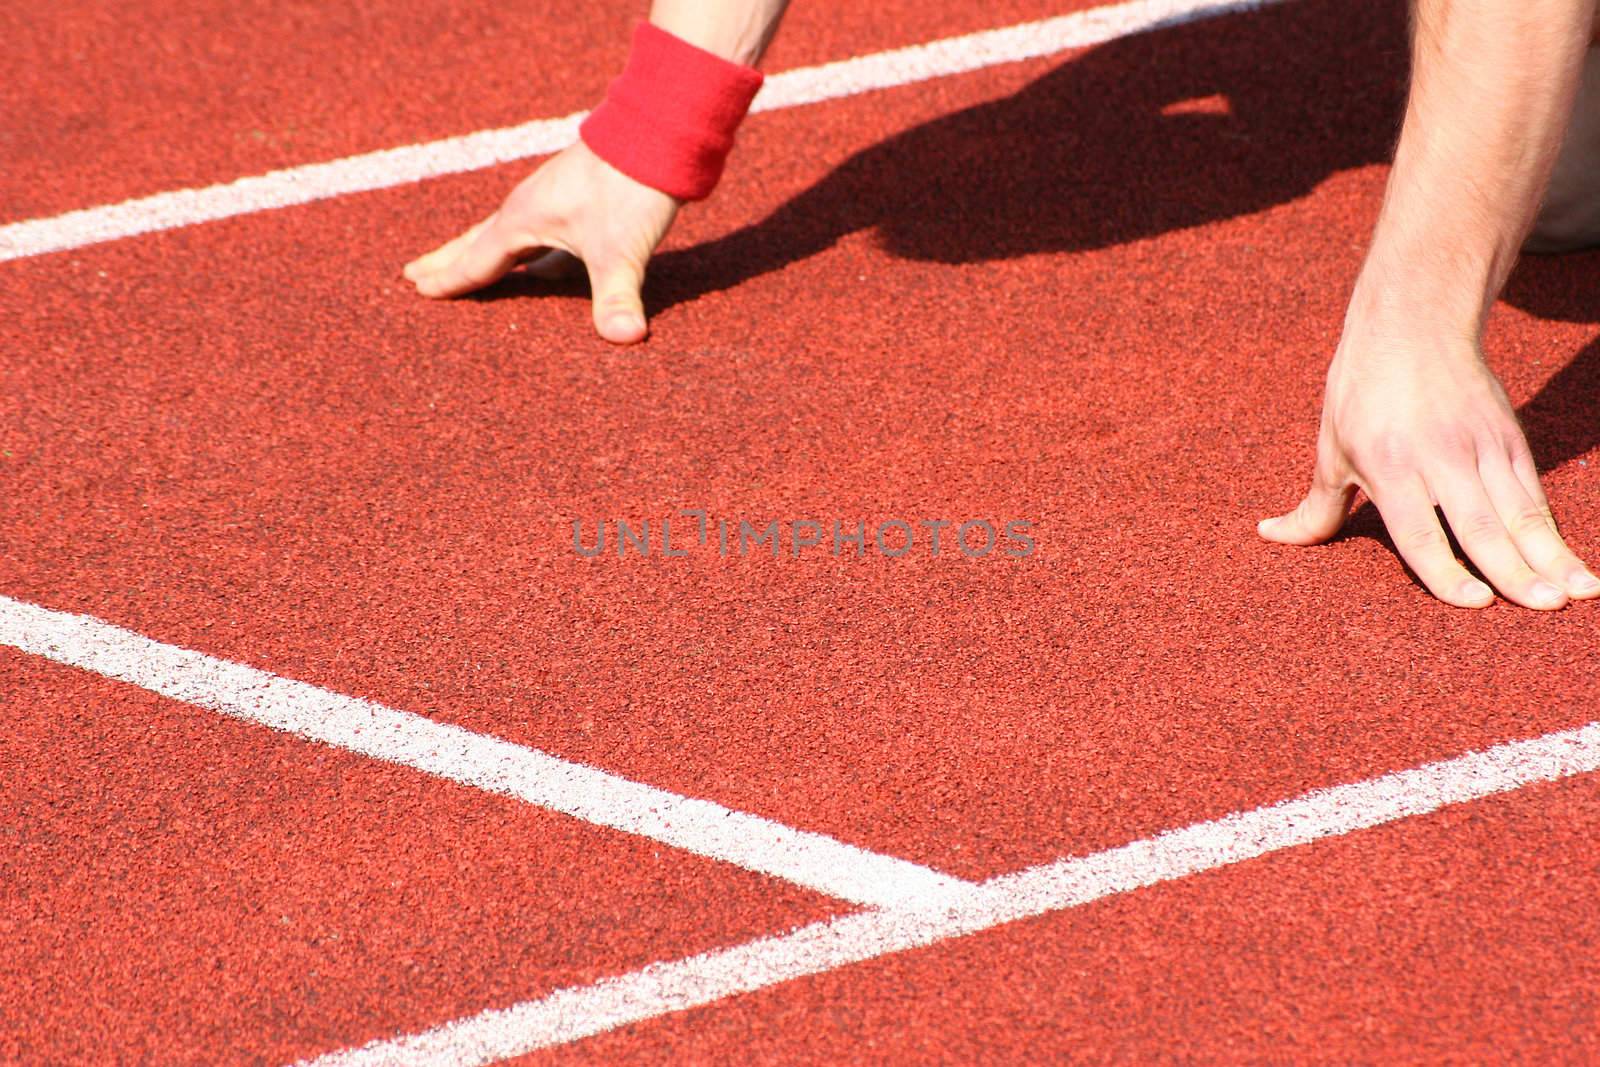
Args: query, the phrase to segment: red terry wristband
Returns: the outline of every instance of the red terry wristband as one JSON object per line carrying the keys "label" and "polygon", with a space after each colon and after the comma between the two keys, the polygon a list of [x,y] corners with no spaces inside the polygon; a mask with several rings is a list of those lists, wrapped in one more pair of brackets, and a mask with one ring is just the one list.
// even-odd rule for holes
{"label": "red terry wristband", "polygon": [[635,30],[629,61],[622,75],[612,82],[605,99],[580,125],[580,136],[593,152],[631,178],[682,200],[700,200],[709,195],[719,180],[736,131],[764,79],[760,71],[731,62],[688,43],[650,23],[641,23]]}

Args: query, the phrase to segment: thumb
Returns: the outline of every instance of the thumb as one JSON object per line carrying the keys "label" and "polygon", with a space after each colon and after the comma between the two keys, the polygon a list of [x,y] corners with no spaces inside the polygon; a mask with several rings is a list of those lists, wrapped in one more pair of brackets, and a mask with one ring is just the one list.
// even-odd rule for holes
{"label": "thumb", "polygon": [[1322,543],[1333,537],[1344,524],[1357,488],[1353,483],[1331,480],[1319,469],[1307,494],[1294,510],[1276,517],[1264,519],[1257,526],[1258,533],[1267,540],[1284,544],[1307,546]]}
{"label": "thumb", "polygon": [[456,297],[483,288],[504,276],[534,248],[540,247],[540,242],[507,221],[503,211],[497,213],[434,252],[408,265],[407,274],[414,282],[422,295],[435,298]]}
{"label": "thumb", "polygon": [[625,258],[619,258],[608,262],[586,263],[592,290],[594,325],[602,338],[615,344],[628,344],[643,341],[648,332],[641,296],[644,272],[642,267]]}

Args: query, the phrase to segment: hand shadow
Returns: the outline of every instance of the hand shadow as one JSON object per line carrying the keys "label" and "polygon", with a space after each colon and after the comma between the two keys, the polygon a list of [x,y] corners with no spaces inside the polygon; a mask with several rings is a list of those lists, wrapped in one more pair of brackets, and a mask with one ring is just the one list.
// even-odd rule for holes
{"label": "hand shadow", "polygon": [[1290,3],[1122,38],[1070,59],[1013,95],[927,122],[861,151],[763,220],[712,241],[655,258],[647,298],[654,312],[726,288],[820,252],[850,233],[870,229],[894,256],[944,263],[972,263],[1042,253],[1100,248],[1262,210],[1300,197],[1337,171],[1388,159],[1403,101],[1407,46],[1403,6],[1362,0],[1296,0]]}
{"label": "hand shadow", "polygon": [[[1408,49],[1403,4],[1368,0],[1295,0],[1246,13],[1177,25],[1113,41],[1075,56],[1009,97],[937,118],[863,150],[764,219],[715,240],[653,257],[645,297],[650,314],[722,290],[823,251],[850,233],[871,229],[891,255],[943,263],[967,263],[1104,247],[1266,209],[1304,195],[1334,172],[1388,159],[1403,101]],[[581,291],[582,282],[554,287],[518,272],[482,295],[482,299]]]}

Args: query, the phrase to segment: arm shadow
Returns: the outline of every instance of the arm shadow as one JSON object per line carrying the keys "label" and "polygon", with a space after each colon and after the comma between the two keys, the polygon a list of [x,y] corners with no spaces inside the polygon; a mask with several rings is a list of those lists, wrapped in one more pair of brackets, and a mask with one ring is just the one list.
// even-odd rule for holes
{"label": "arm shadow", "polygon": [[1111,42],[1071,58],[1011,96],[940,117],[861,151],[764,219],[710,242],[660,255],[653,261],[647,298],[654,312],[724,289],[817,254],[849,234],[868,229],[891,256],[945,263],[972,263],[1041,253],[1092,250],[1263,210],[1302,196],[1335,172],[1388,159],[1403,102],[1407,46],[1403,6],[1367,0],[1298,0],[1252,12],[1173,26]]}
{"label": "arm shadow", "polygon": [[[889,255],[910,259],[957,264],[1108,247],[1259,211],[1297,199],[1340,170],[1387,161],[1398,127],[1408,67],[1404,6],[1392,0],[1293,0],[1244,13],[1173,25],[1109,42],[1068,59],[1012,95],[926,122],[860,151],[762,220],[693,247],[661,252],[651,260],[645,299],[650,316],[817,255],[851,233],[870,230]],[[517,271],[475,297],[481,300],[582,293],[583,281],[552,285]]]}

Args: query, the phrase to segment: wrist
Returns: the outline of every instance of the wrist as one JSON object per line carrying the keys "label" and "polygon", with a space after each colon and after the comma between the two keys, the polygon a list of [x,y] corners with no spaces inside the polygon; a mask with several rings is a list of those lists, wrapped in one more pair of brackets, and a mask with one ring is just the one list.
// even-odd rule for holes
{"label": "wrist", "polygon": [[1459,342],[1475,349],[1488,313],[1500,287],[1493,266],[1485,257],[1456,252],[1443,246],[1405,248],[1382,240],[1375,242],[1353,288],[1344,323],[1345,335],[1361,338],[1427,339],[1455,347]]}
{"label": "wrist", "polygon": [[612,82],[605,99],[580,126],[581,140],[601,159],[635,180],[684,202],[707,197],[719,180],[738,127],[763,81],[760,71],[728,61],[651,23],[640,23],[635,32],[632,52],[623,74]]}

